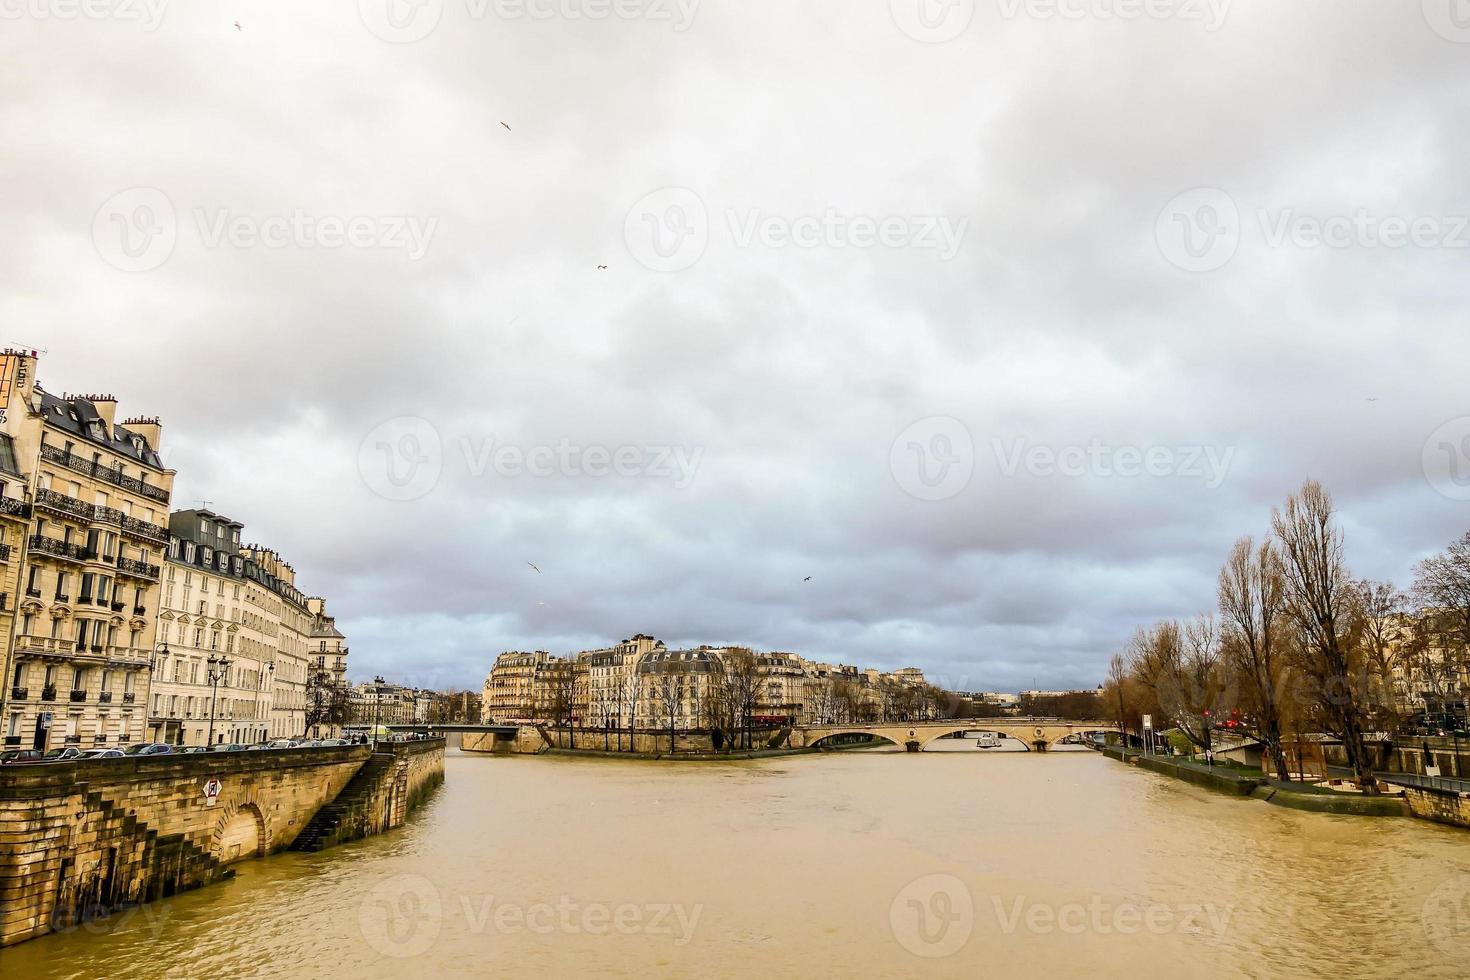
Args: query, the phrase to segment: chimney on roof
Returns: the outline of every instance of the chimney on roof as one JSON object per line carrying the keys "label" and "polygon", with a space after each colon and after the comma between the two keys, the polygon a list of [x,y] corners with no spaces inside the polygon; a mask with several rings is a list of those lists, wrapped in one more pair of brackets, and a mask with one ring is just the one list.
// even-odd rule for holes
{"label": "chimney on roof", "polygon": [[156,452],[160,452],[161,422],[158,417],[134,417],[124,421],[123,425],[129,430],[142,436],[147,442],[149,448]]}
{"label": "chimney on roof", "polygon": [[112,434],[115,421],[117,402],[112,395],[87,395],[86,399],[91,402],[98,414],[104,422],[109,436]]}

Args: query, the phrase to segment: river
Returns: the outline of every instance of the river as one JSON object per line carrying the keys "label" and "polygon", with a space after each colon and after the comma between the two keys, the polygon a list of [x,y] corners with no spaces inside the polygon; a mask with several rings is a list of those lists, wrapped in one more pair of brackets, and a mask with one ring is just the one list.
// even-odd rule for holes
{"label": "river", "polygon": [[236,879],[0,952],[0,974],[9,977],[588,977],[885,976],[1236,977],[1464,977],[1470,974],[1470,835],[1418,821],[1314,815],[1228,797],[1121,765],[1086,750],[1035,755],[956,743],[920,754],[861,751],[726,764],[664,763],[545,757],[490,758],[449,751],[445,785],[405,829],[318,854],[284,854],[239,865]]}

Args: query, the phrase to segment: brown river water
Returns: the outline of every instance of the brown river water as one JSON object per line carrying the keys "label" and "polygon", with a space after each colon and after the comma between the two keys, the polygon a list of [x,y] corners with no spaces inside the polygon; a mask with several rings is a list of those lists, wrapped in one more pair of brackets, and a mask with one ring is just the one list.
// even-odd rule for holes
{"label": "brown river water", "polygon": [[448,755],[445,787],[399,831],[318,854],[284,854],[239,865],[236,879],[0,952],[0,977],[152,978],[315,977],[977,977],[1470,977],[1470,833],[1417,821],[1306,814],[1221,795],[1124,766],[1086,750],[1035,755],[954,743],[923,753],[864,751],[720,764]]}

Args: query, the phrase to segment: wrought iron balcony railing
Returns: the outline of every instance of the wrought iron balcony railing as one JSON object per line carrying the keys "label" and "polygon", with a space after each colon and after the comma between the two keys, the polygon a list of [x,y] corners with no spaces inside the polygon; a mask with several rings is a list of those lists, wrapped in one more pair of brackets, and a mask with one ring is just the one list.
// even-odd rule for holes
{"label": "wrought iron balcony railing", "polygon": [[159,566],[129,558],[119,557],[115,565],[120,572],[135,576],[153,579],[157,579],[160,573]]}
{"label": "wrought iron balcony railing", "polygon": [[87,560],[89,553],[86,548],[80,545],[43,535],[32,535],[29,539],[29,546],[31,551],[37,554],[79,562],[83,562]]}
{"label": "wrought iron balcony railing", "polygon": [[31,506],[21,499],[5,496],[0,496],[0,515],[24,518],[29,518],[31,514]]}
{"label": "wrought iron balcony railing", "polygon": [[36,489],[34,501],[35,506],[90,522],[95,517],[96,509],[94,505],[47,488]]}
{"label": "wrought iron balcony railing", "polygon": [[41,458],[58,463],[72,470],[113,484],[131,492],[165,503],[169,501],[169,492],[164,488],[145,483],[133,477],[127,476],[116,470],[99,465],[50,445],[42,445],[40,452]]}
{"label": "wrought iron balcony railing", "polygon": [[25,687],[21,687],[17,686],[12,688],[11,696],[13,700],[22,701],[27,699],[29,695],[29,690]]}

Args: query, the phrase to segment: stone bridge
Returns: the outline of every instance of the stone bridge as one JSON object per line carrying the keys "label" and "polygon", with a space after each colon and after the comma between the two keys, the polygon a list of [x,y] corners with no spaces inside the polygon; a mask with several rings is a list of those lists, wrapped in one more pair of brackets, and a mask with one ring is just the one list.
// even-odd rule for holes
{"label": "stone bridge", "polygon": [[231,863],[287,849],[323,815],[349,801],[374,819],[356,821],[349,835],[333,825],[336,840],[364,836],[401,824],[409,808],[443,778],[443,740],[422,741],[354,746],[242,752],[161,755],[0,767],[0,948],[129,906],[228,878]]}
{"label": "stone bridge", "polygon": [[1038,719],[997,718],[874,724],[868,725],[834,724],[797,726],[792,731],[789,742],[794,747],[817,747],[821,742],[834,736],[853,734],[869,734],[916,752],[922,750],[935,740],[960,732],[988,731],[1003,734],[1016,739],[1029,750],[1044,751],[1067,736],[1096,731],[1117,731],[1117,725],[1111,722]]}

